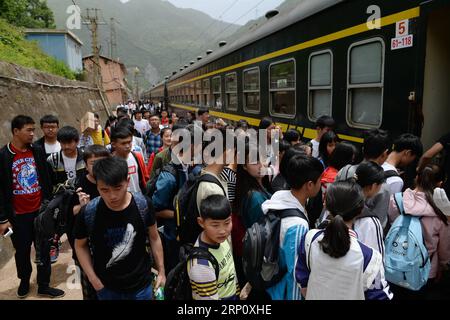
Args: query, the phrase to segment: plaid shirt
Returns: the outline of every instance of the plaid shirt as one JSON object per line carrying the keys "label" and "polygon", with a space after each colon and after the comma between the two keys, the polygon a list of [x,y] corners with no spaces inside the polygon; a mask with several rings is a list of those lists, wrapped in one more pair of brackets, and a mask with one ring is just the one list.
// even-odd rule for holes
{"label": "plaid shirt", "polygon": [[161,140],[160,133],[156,134],[152,134],[154,133],[150,130],[146,133],[145,140],[145,141],[147,156],[150,157],[153,152],[157,153],[159,148],[163,145]]}

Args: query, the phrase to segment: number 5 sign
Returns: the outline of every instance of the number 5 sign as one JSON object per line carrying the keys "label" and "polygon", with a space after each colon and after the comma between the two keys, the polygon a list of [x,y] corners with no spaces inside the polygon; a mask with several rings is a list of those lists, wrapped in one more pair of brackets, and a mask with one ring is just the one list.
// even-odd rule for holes
{"label": "number 5 sign", "polygon": [[409,34],[409,20],[404,20],[396,23],[396,38],[403,37]]}

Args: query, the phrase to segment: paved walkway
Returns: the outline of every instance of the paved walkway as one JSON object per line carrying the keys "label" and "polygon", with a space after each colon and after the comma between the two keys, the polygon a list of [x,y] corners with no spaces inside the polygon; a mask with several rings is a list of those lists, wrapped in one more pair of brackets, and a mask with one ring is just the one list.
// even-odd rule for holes
{"label": "paved walkway", "polygon": [[[65,235],[62,239],[63,243],[57,263],[52,264],[51,286],[56,287],[66,292],[64,297],[56,300],[82,300],[82,294],[81,289],[76,288],[74,278],[75,270],[72,258],[72,251]],[[14,256],[14,251],[10,239],[0,239],[0,300],[19,300],[16,296],[17,289],[20,281],[17,277]],[[30,295],[25,299],[30,300],[49,300],[49,298],[44,298],[37,296],[36,271],[36,267],[33,263],[33,272],[31,278]],[[35,254],[33,248],[31,256],[33,262]],[[72,288],[68,289],[68,284]]]}

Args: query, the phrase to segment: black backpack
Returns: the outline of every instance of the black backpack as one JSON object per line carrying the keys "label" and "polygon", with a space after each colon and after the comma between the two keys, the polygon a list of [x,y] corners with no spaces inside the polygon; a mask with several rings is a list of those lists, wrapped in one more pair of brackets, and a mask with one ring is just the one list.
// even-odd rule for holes
{"label": "black backpack", "polygon": [[166,165],[161,169],[157,169],[153,178],[148,181],[146,188],[146,193],[145,193],[151,200],[156,190],[156,184],[158,180],[160,173],[164,171],[170,173],[176,178],[177,184],[178,187],[178,174],[177,170],[174,165],[174,164],[170,163]]}
{"label": "black backpack", "polygon": [[42,241],[46,241],[56,235],[62,235],[68,231],[67,227],[69,216],[73,214],[72,210],[73,206],[71,205],[73,197],[75,193],[75,186],[67,181],[66,182],[57,186],[55,191],[51,200],[44,200],[40,208],[39,213],[34,220],[36,251],[36,260],[40,262],[40,250]]}
{"label": "black backpack", "polygon": [[298,209],[287,209],[279,211],[271,210],[264,215],[260,220],[247,229],[246,233],[243,240],[243,256],[242,260],[243,268],[245,274],[252,287],[261,290],[268,288],[280,281],[282,277],[286,274],[287,270],[280,270],[278,261],[279,259],[279,248],[281,220],[288,217],[299,217],[308,221],[304,213]]}
{"label": "black backpack", "polygon": [[223,191],[223,195],[227,195],[222,185],[218,179],[209,174],[200,175],[195,176],[191,173],[187,181],[174,198],[174,204],[176,221],[177,231],[177,239],[181,244],[194,243],[202,231],[201,227],[197,224],[197,217],[199,217],[199,213],[197,203],[197,195],[198,187],[201,182],[207,182],[214,183],[220,186]]}
{"label": "black backpack", "polygon": [[219,277],[220,267],[215,257],[206,249],[202,247],[193,247],[190,243],[181,247],[180,252],[180,261],[175,268],[170,271],[167,277],[164,290],[165,292],[165,300],[171,301],[188,300],[192,300],[192,289],[187,267],[188,261],[194,259],[205,259],[211,262],[215,270],[217,280]]}

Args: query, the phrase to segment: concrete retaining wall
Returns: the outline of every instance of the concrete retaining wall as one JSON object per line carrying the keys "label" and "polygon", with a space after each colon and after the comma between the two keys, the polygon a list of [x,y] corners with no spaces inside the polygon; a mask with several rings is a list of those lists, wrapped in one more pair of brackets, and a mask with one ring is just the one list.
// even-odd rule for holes
{"label": "concrete retaining wall", "polygon": [[100,116],[102,125],[106,122],[107,115],[103,105],[99,91],[92,88],[91,83],[83,82],[73,81],[60,77],[41,72],[33,69],[29,69],[0,61],[0,145],[2,146],[11,139],[10,122],[13,117],[19,114],[29,115],[35,120],[37,125],[36,138],[42,137],[42,132],[39,128],[39,120],[43,115],[52,114],[58,116],[60,123],[60,127],[67,125],[75,126],[80,131],[80,120],[87,111],[98,112]]}

